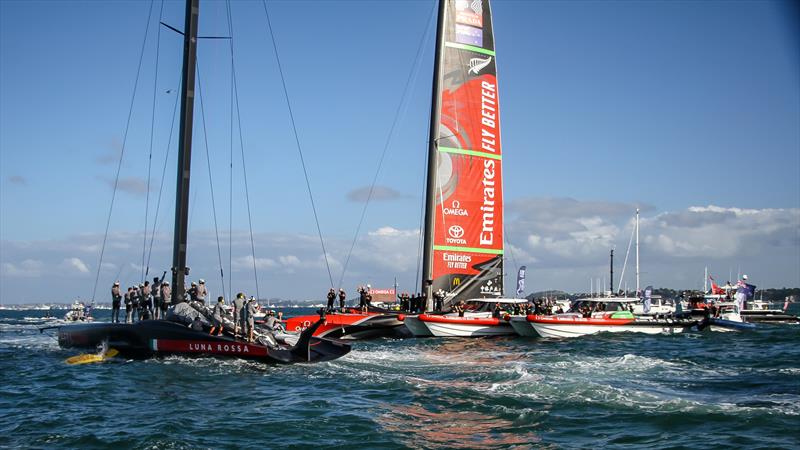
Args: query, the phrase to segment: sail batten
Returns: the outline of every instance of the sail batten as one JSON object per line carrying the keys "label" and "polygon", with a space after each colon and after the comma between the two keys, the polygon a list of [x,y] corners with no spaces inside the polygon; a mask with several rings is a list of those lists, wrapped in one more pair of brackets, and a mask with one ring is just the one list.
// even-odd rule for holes
{"label": "sail batten", "polygon": [[431,130],[432,140],[429,171],[426,231],[430,236],[426,241],[426,261],[431,261],[423,274],[431,283],[422,287],[429,294],[441,290],[448,293],[448,304],[459,299],[503,295],[503,249],[502,152],[500,135],[499,102],[496,67],[496,56],[489,0],[443,0],[440,9],[440,28],[437,34],[437,54]]}

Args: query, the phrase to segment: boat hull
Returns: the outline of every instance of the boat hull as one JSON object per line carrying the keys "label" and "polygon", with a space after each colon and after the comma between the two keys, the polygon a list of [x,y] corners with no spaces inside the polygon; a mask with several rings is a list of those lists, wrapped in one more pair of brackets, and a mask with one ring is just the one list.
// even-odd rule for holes
{"label": "boat hull", "polygon": [[756,328],[756,324],[718,318],[709,318],[709,330],[717,332],[744,331],[751,330]]}
{"label": "boat hull", "polygon": [[58,327],[58,341],[62,348],[96,349],[102,345],[117,349],[123,357],[137,359],[171,355],[232,357],[269,363],[284,364],[302,362],[319,362],[335,359],[351,351],[349,345],[332,340],[316,338],[309,335],[305,339],[301,336],[297,345],[292,347],[271,347],[234,339],[225,335],[221,336],[210,335],[203,331],[196,331],[177,323],[161,320],[149,320],[132,324],[100,323],[69,325]]}
{"label": "boat hull", "polygon": [[470,337],[493,336],[503,336],[516,334],[514,330],[508,322],[504,320],[495,318],[479,318],[457,317],[421,314],[417,319],[424,323],[432,335],[436,337]]}
{"label": "boat hull", "polygon": [[[607,332],[629,332],[649,334],[673,334],[696,330],[702,328],[698,321],[677,319],[673,320],[638,319],[608,319],[573,317],[565,318],[541,316],[528,316],[525,321],[534,329],[539,336],[547,338],[567,338]],[[522,328],[522,324],[518,324],[518,328]]]}
{"label": "boat hull", "polygon": [[[411,337],[411,333],[405,327],[403,321],[399,320],[397,314],[377,313],[369,313],[365,314],[357,313],[336,313],[326,315],[324,323],[319,326],[313,336],[348,340],[365,339],[384,337]],[[294,332],[301,332],[312,324],[318,319],[318,315],[305,315],[286,319],[286,329]]]}

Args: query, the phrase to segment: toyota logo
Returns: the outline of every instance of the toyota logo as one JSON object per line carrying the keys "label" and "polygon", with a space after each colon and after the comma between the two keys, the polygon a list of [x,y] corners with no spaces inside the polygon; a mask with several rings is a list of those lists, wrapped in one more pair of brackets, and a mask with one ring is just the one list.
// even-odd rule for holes
{"label": "toyota logo", "polygon": [[457,225],[452,225],[454,226],[449,227],[448,231],[450,236],[453,238],[461,238],[464,234],[464,230],[461,226]]}

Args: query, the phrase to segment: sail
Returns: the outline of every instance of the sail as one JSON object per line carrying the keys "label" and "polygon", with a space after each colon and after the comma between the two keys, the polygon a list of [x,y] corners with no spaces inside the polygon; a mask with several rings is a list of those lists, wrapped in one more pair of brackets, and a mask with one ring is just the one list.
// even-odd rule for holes
{"label": "sail", "polygon": [[428,204],[433,215],[426,222],[432,229],[430,239],[426,240],[432,253],[428,275],[432,281],[431,291],[442,289],[448,293],[448,304],[460,299],[503,295],[503,233],[502,162],[496,58],[489,0],[443,0],[440,10],[440,16],[437,69],[434,91],[432,135],[437,137],[430,149],[435,154],[435,167],[429,173]]}

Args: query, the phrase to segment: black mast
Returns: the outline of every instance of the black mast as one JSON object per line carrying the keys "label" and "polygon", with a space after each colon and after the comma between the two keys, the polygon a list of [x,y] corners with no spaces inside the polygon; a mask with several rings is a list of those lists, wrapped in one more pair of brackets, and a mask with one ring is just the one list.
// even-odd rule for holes
{"label": "black mast", "polygon": [[187,0],[185,17],[183,58],[180,127],[177,179],[175,221],[172,276],[172,303],[176,304],[184,301],[184,279],[188,272],[186,265],[186,259],[191,160],[191,153],[196,62],[197,37],[199,9],[199,0]]}
{"label": "black mast", "polygon": [[612,295],[614,295],[613,284],[613,277],[614,273],[613,266],[614,251],[613,248],[610,252],[610,284],[609,286],[612,293]]}
{"label": "black mast", "polygon": [[438,23],[436,37],[436,47],[432,93],[432,101],[430,118],[429,145],[427,169],[425,216],[423,252],[422,287],[422,293],[427,298],[426,311],[432,309],[433,254],[433,239],[435,211],[435,195],[437,171],[439,127],[440,118],[441,90],[441,63],[444,38],[443,34],[446,10],[446,0],[439,0]]}

